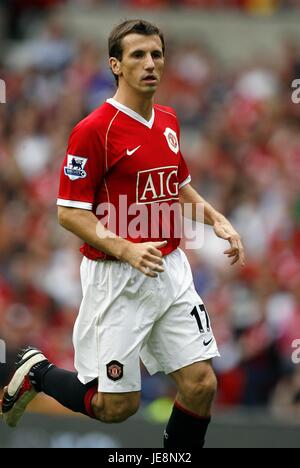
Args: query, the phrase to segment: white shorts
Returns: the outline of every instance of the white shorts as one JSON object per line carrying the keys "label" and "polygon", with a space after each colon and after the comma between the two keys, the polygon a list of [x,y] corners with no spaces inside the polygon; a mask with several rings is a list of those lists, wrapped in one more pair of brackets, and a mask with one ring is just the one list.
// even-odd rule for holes
{"label": "white shorts", "polygon": [[75,351],[75,366],[80,381],[85,384],[98,377],[98,390],[111,393],[141,391],[140,357],[151,375],[160,370],[167,374],[198,361],[208,360],[219,355],[206,310],[201,299],[195,290],[190,266],[184,252],[178,249],[164,258],[164,273],[160,273],[157,278],[149,278],[126,263],[110,261],[93,261],[84,257],[81,266],[81,275],[83,298],[77,319],[74,327],[73,340]]}

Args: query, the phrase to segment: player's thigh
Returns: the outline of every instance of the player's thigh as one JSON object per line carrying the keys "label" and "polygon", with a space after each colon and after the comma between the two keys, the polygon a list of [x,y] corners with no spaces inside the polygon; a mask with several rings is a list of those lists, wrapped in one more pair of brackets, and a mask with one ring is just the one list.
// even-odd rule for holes
{"label": "player's thigh", "polygon": [[143,362],[151,374],[160,371],[170,374],[194,363],[208,361],[215,357],[220,356],[218,350],[211,326],[207,311],[201,299],[197,294],[192,285],[182,296],[181,299],[171,306],[154,326],[147,344],[143,349],[141,355]]}

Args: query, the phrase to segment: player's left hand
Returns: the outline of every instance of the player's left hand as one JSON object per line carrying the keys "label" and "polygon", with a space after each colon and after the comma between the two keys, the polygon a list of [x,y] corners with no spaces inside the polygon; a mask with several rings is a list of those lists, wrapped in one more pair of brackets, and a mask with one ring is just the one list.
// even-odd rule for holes
{"label": "player's left hand", "polygon": [[240,236],[230,223],[226,218],[216,221],[213,227],[216,235],[221,238],[228,241],[230,244],[230,248],[224,252],[228,257],[232,259],[231,265],[233,265],[239,261],[240,261],[241,265],[245,267],[245,253],[241,238]]}

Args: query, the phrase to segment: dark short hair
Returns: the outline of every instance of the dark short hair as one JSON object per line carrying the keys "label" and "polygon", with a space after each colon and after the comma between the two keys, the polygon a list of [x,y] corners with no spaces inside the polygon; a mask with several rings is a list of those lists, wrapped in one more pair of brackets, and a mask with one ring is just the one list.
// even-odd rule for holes
{"label": "dark short hair", "polygon": [[[121,61],[123,53],[122,39],[126,36],[133,33],[142,35],[147,36],[153,35],[157,35],[161,38],[163,54],[165,51],[165,43],[163,34],[161,30],[155,25],[147,21],[140,19],[136,19],[132,20],[127,20],[114,27],[110,34],[108,39],[108,43],[109,57],[114,57]],[[118,82],[118,76],[114,74],[117,84]]]}

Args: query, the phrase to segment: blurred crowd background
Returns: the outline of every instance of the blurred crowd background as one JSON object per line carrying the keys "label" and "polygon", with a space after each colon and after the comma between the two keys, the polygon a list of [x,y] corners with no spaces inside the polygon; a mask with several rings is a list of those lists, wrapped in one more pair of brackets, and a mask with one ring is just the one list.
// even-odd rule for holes
{"label": "blurred crowd background", "polygon": [[63,6],[69,6],[77,8],[97,8],[105,7],[122,9],[123,8],[129,8],[137,10],[145,8],[151,10],[163,10],[174,9],[179,11],[185,9],[195,9],[214,12],[231,11],[239,11],[247,14],[272,15],[300,9],[300,0],[0,0],[0,6],[7,10],[6,22],[3,26],[6,36],[13,38],[22,38],[22,20],[27,19],[32,14],[47,14],[51,8]]}
{"label": "blurred crowd background", "polygon": [[[216,408],[232,406],[264,406],[280,414],[300,419],[300,368],[292,362],[292,342],[300,337],[300,104],[293,104],[291,82],[300,76],[300,44],[291,38],[281,41],[279,61],[267,56],[251,57],[243,63],[225,67],[207,45],[199,40],[177,43],[174,37],[168,44],[165,76],[156,99],[159,103],[175,107],[181,124],[183,152],[190,168],[193,185],[218,209],[230,218],[243,237],[247,253],[247,267],[231,268],[223,255],[224,245],[207,228],[203,249],[187,252],[192,266],[196,286],[210,313],[222,356],[213,362],[220,382]],[[71,37],[60,19],[51,13],[51,7],[62,2],[47,0],[2,1],[6,31],[0,57],[0,78],[6,82],[7,102],[0,105],[0,338],[7,343],[7,365],[0,364],[0,387],[4,385],[12,368],[18,348],[30,344],[41,348],[52,362],[64,368],[73,369],[72,328],[81,298],[79,278],[79,240],[59,227],[56,217],[56,201],[59,173],[70,131],[75,124],[114,93],[114,82],[107,65],[106,49],[95,41]],[[300,1],[251,0],[211,1],[82,1],[66,2],[75,5],[129,4],[133,6],[183,6],[244,8],[252,11],[264,7],[270,10],[300,7]],[[151,378],[143,371],[143,402],[147,403],[164,396],[174,396],[174,388],[166,377],[158,375]],[[39,17],[42,25],[34,36],[23,20],[27,13],[44,8],[45,15]]]}

